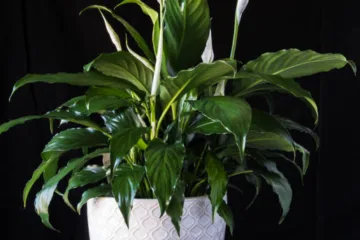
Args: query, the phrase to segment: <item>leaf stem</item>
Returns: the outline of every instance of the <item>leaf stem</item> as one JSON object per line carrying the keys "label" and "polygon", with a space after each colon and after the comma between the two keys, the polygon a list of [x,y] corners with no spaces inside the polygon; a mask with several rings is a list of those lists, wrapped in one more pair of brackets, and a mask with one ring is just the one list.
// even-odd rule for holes
{"label": "leaf stem", "polygon": [[253,173],[253,170],[248,170],[246,171],[236,172],[229,175],[228,176],[229,178],[232,177],[239,175]]}
{"label": "leaf stem", "polygon": [[151,139],[155,138],[156,136],[156,130],[157,126],[156,119],[156,96],[159,88],[160,82],[161,68],[162,64],[163,44],[163,38],[164,40],[163,34],[164,30],[163,23],[164,19],[163,12],[164,5],[163,7],[163,0],[159,0],[160,6],[160,30],[158,44],[156,57],[156,61],[153,80],[152,85],[150,102],[151,114]]}

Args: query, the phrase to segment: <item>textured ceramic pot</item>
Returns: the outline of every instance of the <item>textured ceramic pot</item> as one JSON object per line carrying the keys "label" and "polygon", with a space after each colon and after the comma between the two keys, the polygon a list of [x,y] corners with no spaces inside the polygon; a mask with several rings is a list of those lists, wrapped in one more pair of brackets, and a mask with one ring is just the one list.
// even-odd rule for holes
{"label": "textured ceramic pot", "polygon": [[128,229],[120,212],[114,198],[98,198],[90,200],[87,204],[89,233],[91,240],[171,240],[175,239],[188,240],[224,240],[226,225],[224,221],[217,213],[213,224],[211,214],[211,205],[208,197],[197,197],[185,199],[183,215],[181,223],[180,239],[170,219],[166,214],[160,218],[160,209],[157,200],[151,199],[135,199],[134,201],[130,219],[130,228]]}

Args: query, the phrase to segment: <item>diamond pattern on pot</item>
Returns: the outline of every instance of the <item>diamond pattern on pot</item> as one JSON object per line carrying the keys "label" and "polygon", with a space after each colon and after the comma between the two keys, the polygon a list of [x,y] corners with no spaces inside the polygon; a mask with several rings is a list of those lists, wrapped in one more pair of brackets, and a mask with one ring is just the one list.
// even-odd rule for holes
{"label": "diamond pattern on pot", "polygon": [[160,218],[160,209],[157,200],[153,199],[135,199],[131,213],[130,220],[130,229],[128,229],[114,199],[112,198],[100,198],[90,200],[87,205],[89,231],[91,240],[179,240],[224,240],[226,225],[222,218],[216,214],[214,224],[212,222],[211,204],[207,197],[198,197],[196,198],[189,198],[185,200],[182,220],[180,226],[181,226],[180,239],[171,221],[171,218],[165,214]]}

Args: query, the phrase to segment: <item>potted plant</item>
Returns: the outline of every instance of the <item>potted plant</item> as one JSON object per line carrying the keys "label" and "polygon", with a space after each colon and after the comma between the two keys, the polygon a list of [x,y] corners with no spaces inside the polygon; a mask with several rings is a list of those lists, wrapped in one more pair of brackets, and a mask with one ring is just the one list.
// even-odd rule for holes
{"label": "potted plant", "polygon": [[[55,123],[59,128],[41,154],[42,161],[25,187],[23,197],[25,207],[29,192],[37,180],[43,177],[44,185],[35,198],[35,210],[47,227],[54,229],[49,220],[49,204],[57,193],[68,206],[79,213],[83,205],[88,202],[88,217],[91,240],[110,239],[177,239],[224,239],[225,223],[233,230],[233,216],[227,204],[226,195],[229,177],[242,177],[255,186],[257,196],[261,180],[270,185],[277,196],[282,210],[281,222],[289,212],[292,195],[292,189],[284,174],[276,166],[284,161],[290,161],[304,176],[309,163],[310,152],[293,139],[289,130],[296,130],[310,134],[318,145],[318,137],[312,130],[289,119],[275,115],[271,112],[253,108],[248,101],[249,96],[263,96],[272,92],[286,93],[302,100],[310,107],[316,125],[318,121],[318,108],[310,93],[302,88],[294,79],[341,68],[348,64],[356,71],[355,64],[340,54],[321,54],[310,50],[304,51],[293,49],[267,53],[252,61],[243,64],[234,59],[235,54],[239,24],[248,0],[239,0],[236,8],[233,40],[230,58],[214,60],[211,37],[210,15],[207,0],[160,0],[158,12],[139,0],[124,0],[115,8],[130,4],[137,4],[153,23],[153,50],[134,27],[113,11],[103,6],[93,5],[83,10],[98,9],[117,51],[113,53],[104,53],[86,65],[82,73],[30,74],[16,82],[11,96],[24,85],[39,82],[68,84],[88,87],[84,94],[69,100],[54,110],[42,115],[29,116],[10,121],[0,126],[0,134],[19,124],[32,120],[45,118],[50,120],[50,129],[53,134]],[[126,38],[125,46],[106,19],[105,13],[119,21],[138,45],[141,55],[130,48]],[[69,198],[70,191],[81,187],[85,189],[75,210]],[[59,181],[69,179],[65,193],[57,190]],[[81,154],[78,158],[67,160],[63,156],[70,151]],[[93,159],[103,157],[101,164],[94,164]]]}

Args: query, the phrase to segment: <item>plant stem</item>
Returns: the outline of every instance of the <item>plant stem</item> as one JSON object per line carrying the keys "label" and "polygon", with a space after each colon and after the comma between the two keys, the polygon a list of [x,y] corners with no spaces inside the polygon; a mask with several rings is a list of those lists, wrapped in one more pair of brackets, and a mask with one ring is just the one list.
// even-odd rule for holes
{"label": "plant stem", "polygon": [[253,173],[253,171],[251,170],[246,170],[248,171],[244,171],[233,173],[227,176],[229,177],[233,177],[239,175],[251,173]]}
{"label": "plant stem", "polygon": [[163,46],[163,34],[164,30],[163,23],[164,19],[163,12],[163,0],[159,0],[160,6],[160,30],[158,42],[157,52],[156,57],[156,61],[153,80],[152,85],[150,101],[151,115],[151,139],[155,138],[157,134],[156,133],[156,97],[159,87],[160,83],[160,79],[162,62]]}

